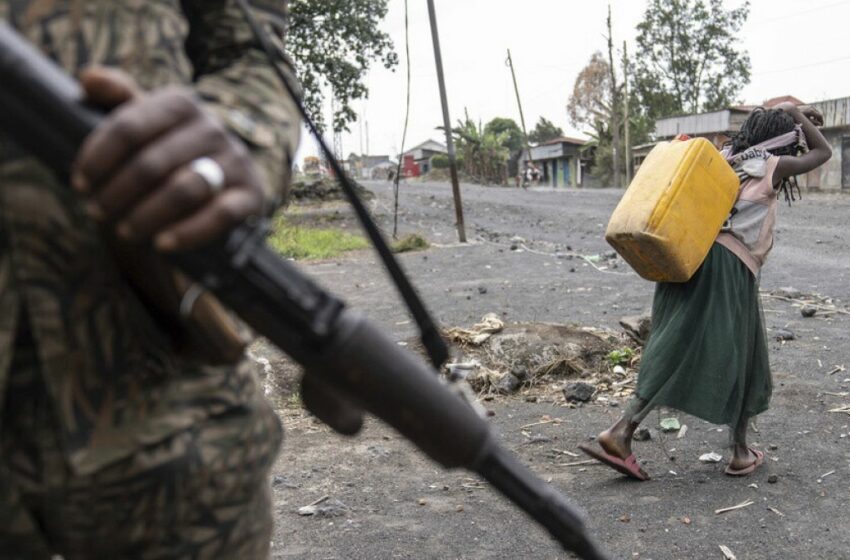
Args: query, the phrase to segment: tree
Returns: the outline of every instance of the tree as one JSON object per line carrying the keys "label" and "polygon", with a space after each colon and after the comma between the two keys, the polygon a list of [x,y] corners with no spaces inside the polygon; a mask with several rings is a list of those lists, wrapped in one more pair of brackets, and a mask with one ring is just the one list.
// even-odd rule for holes
{"label": "tree", "polygon": [[289,0],[290,23],[287,34],[288,50],[294,60],[300,80],[304,88],[306,106],[321,129],[325,124],[322,109],[327,91],[334,100],[333,128],[337,130],[348,130],[348,125],[356,120],[356,114],[351,106],[353,101],[366,97],[369,93],[363,79],[373,62],[377,61],[390,70],[399,63],[389,35],[379,29],[379,24],[387,14],[387,0]]}
{"label": "tree", "polygon": [[649,0],[643,21],[638,25],[637,50],[634,86],[640,100],[651,119],[674,114],[719,110],[733,103],[740,90],[750,82],[750,62],[748,54],[737,47],[737,35],[749,15],[749,2],[745,1],[739,8],[724,10],[722,0]]}
{"label": "tree", "polygon": [[612,98],[612,73],[610,63],[602,53],[597,50],[585,67],[577,76],[567,108],[571,124],[577,127],[583,127],[590,138],[584,149],[592,151],[594,159],[592,173],[606,183],[616,182],[613,171],[614,163],[614,153],[611,124],[618,112],[614,112]]}
{"label": "tree", "polygon": [[538,144],[561,137],[565,134],[562,129],[544,117],[541,117],[533,130],[529,134],[529,140],[531,143]]}
{"label": "tree", "polygon": [[[462,168],[465,173],[474,179],[486,184],[504,184],[507,179],[507,163],[509,156],[509,150],[506,146],[509,136],[508,131],[498,132],[488,131],[473,121],[467,114],[464,120],[458,121],[458,125],[451,130],[455,139],[459,165],[462,160]],[[437,128],[444,130],[441,126]]]}
{"label": "tree", "polygon": [[522,131],[515,121],[509,118],[496,117],[486,124],[484,128],[484,133],[497,135],[503,133],[507,134],[504,146],[509,149],[511,154],[524,148],[525,143]]}

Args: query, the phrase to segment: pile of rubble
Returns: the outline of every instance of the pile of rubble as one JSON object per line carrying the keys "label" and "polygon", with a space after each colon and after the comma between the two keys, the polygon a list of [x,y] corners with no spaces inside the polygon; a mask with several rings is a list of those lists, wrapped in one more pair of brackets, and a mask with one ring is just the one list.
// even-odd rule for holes
{"label": "pile of rubble", "polygon": [[636,369],[640,359],[640,349],[649,333],[649,318],[627,318],[622,321],[624,332],[596,328],[544,323],[522,323],[507,325],[496,314],[490,314],[469,329],[451,328],[445,334],[459,349],[459,356],[444,368],[450,380],[465,381],[478,394],[512,394],[522,390],[526,392],[561,390],[568,401],[588,401],[592,399],[628,398],[634,390]]}
{"label": "pile of rubble", "polygon": [[[289,200],[296,203],[317,202],[324,202],[344,200],[345,196],[339,184],[335,179],[327,177],[318,177],[298,181],[294,181],[291,185],[289,193]],[[370,200],[374,198],[374,193],[361,185],[355,182],[355,190],[362,200]]]}

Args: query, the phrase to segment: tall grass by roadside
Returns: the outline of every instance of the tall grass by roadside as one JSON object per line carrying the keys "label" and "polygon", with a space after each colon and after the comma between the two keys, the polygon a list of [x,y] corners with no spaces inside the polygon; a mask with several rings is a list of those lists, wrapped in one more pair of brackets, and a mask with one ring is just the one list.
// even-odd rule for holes
{"label": "tall grass by roadside", "polygon": [[293,225],[284,218],[278,218],[275,222],[273,231],[268,240],[270,246],[282,255],[297,259],[323,259],[336,257],[345,252],[366,248],[370,245],[363,237],[338,230],[316,228]]}

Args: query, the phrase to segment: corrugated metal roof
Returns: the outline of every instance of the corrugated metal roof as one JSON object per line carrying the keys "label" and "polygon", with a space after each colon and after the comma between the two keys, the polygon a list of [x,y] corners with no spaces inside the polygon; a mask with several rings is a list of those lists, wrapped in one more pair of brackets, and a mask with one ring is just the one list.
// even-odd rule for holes
{"label": "corrugated metal roof", "polygon": [[689,115],[659,119],[656,124],[655,133],[656,137],[661,138],[673,137],[679,134],[687,134],[692,135],[726,131],[730,129],[732,111],[728,109],[725,110],[693,115]]}

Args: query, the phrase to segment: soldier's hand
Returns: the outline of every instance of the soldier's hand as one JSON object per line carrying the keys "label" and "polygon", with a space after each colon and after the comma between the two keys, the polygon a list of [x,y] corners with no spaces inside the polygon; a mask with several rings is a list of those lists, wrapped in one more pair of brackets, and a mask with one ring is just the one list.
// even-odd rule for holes
{"label": "soldier's hand", "polygon": [[189,89],[172,87],[147,93],[141,92],[125,74],[105,68],[91,68],[82,74],[81,83],[90,103],[113,110],[103,122],[85,141],[78,155],[72,175],[74,189],[88,197],[86,209],[94,219],[114,225],[119,236],[131,241],[152,240],[156,248],[165,252],[186,250],[214,240],[251,216],[262,214],[265,201],[260,179],[243,144],[228,133],[216,119],[204,111]]}

